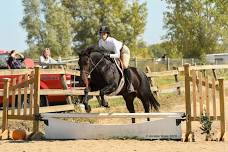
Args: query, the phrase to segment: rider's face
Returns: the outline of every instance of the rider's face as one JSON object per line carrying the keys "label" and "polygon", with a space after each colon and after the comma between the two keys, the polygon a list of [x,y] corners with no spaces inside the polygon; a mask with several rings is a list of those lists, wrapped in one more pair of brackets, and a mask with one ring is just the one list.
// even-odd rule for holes
{"label": "rider's face", "polygon": [[108,36],[109,35],[105,32],[104,32],[100,33],[100,35],[101,39],[106,40]]}

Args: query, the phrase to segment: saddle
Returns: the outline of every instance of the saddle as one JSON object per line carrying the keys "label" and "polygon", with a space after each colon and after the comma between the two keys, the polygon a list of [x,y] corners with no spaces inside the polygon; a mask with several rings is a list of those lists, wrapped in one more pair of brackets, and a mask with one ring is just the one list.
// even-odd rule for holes
{"label": "saddle", "polygon": [[123,66],[121,60],[117,59],[113,59],[116,66],[121,76],[118,86],[116,90],[110,94],[109,95],[109,96],[113,96],[118,94],[122,89],[125,83],[125,80],[123,72]]}

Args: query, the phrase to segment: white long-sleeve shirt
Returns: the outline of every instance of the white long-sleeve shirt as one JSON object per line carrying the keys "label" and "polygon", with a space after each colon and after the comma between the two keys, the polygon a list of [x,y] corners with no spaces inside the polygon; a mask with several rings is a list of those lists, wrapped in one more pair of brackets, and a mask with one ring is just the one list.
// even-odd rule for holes
{"label": "white long-sleeve shirt", "polygon": [[57,63],[58,62],[50,57],[46,58],[43,57],[45,56],[40,56],[39,60],[39,64],[43,67],[41,68],[46,68],[47,66],[45,65],[53,63]]}
{"label": "white long-sleeve shirt", "polygon": [[103,39],[100,39],[98,43],[99,47],[109,51],[114,51],[114,54],[110,54],[110,58],[120,58],[120,50],[122,47],[123,43],[119,41],[112,37],[106,37],[108,38],[104,41]]}

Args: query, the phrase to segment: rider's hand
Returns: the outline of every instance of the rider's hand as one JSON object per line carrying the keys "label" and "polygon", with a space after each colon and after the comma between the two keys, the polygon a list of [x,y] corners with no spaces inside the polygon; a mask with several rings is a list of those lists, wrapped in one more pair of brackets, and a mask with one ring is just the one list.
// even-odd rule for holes
{"label": "rider's hand", "polygon": [[110,57],[110,54],[108,53],[104,53],[104,57]]}

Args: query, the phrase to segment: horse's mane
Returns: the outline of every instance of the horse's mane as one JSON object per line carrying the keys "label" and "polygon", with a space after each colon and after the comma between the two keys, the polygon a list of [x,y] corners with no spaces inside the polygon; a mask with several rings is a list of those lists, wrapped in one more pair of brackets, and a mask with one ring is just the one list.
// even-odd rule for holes
{"label": "horse's mane", "polygon": [[89,56],[91,53],[96,52],[103,54],[106,53],[113,53],[111,52],[99,47],[98,45],[93,45],[89,47],[84,50],[79,54],[83,56],[84,55],[85,55]]}

